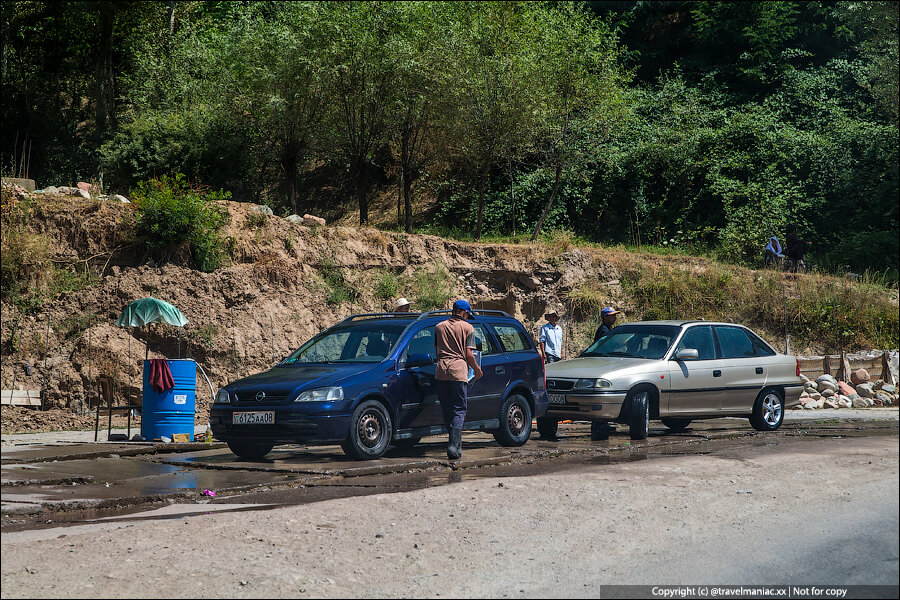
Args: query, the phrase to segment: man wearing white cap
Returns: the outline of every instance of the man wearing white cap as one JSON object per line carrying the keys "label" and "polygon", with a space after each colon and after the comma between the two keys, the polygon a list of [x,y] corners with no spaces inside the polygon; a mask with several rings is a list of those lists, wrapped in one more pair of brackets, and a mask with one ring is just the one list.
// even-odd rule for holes
{"label": "man wearing white cap", "polygon": [[410,302],[404,297],[400,297],[394,304],[394,308],[393,312],[398,313],[406,313],[410,312]]}

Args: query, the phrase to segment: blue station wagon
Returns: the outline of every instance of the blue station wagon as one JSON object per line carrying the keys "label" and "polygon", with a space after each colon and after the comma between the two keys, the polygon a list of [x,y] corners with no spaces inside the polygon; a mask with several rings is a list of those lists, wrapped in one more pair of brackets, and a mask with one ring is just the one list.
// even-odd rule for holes
{"label": "blue station wagon", "polygon": [[[348,456],[359,459],[379,458],[392,446],[413,446],[424,436],[447,433],[434,382],[435,368],[434,332],[436,324],[449,317],[450,311],[441,310],[422,313],[380,313],[353,315],[309,340],[270,370],[230,383],[219,391],[209,414],[214,437],[227,443],[234,454],[247,459],[263,458],[276,444],[309,443],[339,443]],[[543,416],[548,406],[543,364],[532,339],[519,321],[502,311],[475,311],[472,321],[484,376],[470,385],[464,429],[489,431],[502,446],[520,446],[530,438],[533,417]]]}

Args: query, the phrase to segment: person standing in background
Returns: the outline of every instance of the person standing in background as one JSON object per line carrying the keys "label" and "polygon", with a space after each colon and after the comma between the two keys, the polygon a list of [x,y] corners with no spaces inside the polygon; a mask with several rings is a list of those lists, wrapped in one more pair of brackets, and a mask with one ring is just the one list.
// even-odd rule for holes
{"label": "person standing in background", "polygon": [[540,328],[539,335],[539,346],[541,354],[545,364],[550,364],[561,360],[562,348],[562,329],[558,324],[559,316],[557,311],[554,309],[545,314],[545,318],[548,322]]}

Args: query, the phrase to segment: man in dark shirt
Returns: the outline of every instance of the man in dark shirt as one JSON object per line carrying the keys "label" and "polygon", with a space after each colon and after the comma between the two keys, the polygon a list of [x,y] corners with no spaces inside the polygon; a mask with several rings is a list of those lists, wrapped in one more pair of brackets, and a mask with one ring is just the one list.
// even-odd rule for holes
{"label": "man in dark shirt", "polygon": [[796,233],[796,225],[790,224],[786,230],[786,253],[789,258],[797,262],[804,260],[807,247],[812,242],[799,239]]}
{"label": "man in dark shirt", "polygon": [[594,340],[595,342],[610,332],[610,331],[614,326],[616,319],[616,315],[621,314],[621,311],[616,310],[611,307],[602,308],[601,315],[601,324],[595,333]]}

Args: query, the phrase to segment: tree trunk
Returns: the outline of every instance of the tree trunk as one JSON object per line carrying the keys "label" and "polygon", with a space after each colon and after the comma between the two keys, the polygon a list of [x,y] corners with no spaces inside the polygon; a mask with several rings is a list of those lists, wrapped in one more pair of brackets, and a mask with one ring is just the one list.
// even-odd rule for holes
{"label": "tree trunk", "polygon": [[405,233],[412,233],[412,225],[411,190],[412,178],[410,173],[411,169],[408,167],[404,167],[403,184],[404,205],[405,213]]}
{"label": "tree trunk", "polygon": [[114,100],[112,56],[113,50],[113,40],[115,19],[117,10],[114,2],[105,1],[98,3],[99,34],[98,49],[96,64],[96,93],[95,97],[96,107],[96,134],[98,139],[102,139],[110,128],[114,119]]}
{"label": "tree trunk", "polygon": [[561,172],[561,164],[557,164],[556,167],[554,186],[550,197],[537,224],[534,232],[531,238],[532,243],[536,240],[544,221],[556,197],[560,180]]}
{"label": "tree trunk", "polygon": [[490,166],[490,162],[485,162],[480,175],[478,185],[478,202],[477,221],[475,238],[477,242],[481,239],[483,215],[483,198],[486,181],[489,173]]}
{"label": "tree trunk", "polygon": [[298,156],[296,152],[291,149],[287,149],[282,155],[280,163],[284,179],[284,190],[285,196],[292,210],[293,214],[299,214],[298,189]]}
{"label": "tree trunk", "polygon": [[356,186],[356,190],[358,202],[360,218],[360,225],[366,225],[368,222],[367,184],[368,182],[365,159],[357,161]]}

